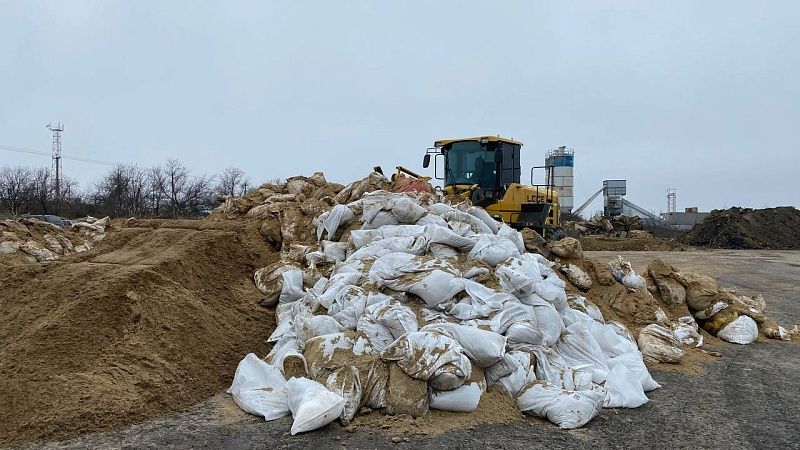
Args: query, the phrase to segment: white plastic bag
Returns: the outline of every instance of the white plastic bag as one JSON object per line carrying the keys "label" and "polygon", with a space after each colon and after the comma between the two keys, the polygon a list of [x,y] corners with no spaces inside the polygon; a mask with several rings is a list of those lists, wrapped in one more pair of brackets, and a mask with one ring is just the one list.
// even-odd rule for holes
{"label": "white plastic bag", "polygon": [[231,394],[236,404],[243,410],[248,413],[264,417],[266,421],[278,419],[288,414],[289,410],[286,387],[286,381],[278,368],[267,363],[258,358],[255,354],[250,353],[238,364],[231,387],[226,391]]}
{"label": "white plastic bag", "polygon": [[323,385],[315,381],[305,378],[292,378],[286,382],[286,390],[288,398],[288,405],[294,417],[291,433],[293,435],[322,427],[330,423],[341,415],[347,400],[339,395],[330,391]]}
{"label": "white plastic bag", "polygon": [[741,315],[736,319],[720,329],[716,336],[725,341],[744,345],[754,342],[758,336],[758,330],[757,323],[751,318],[745,315]]}
{"label": "white plastic bag", "polygon": [[303,283],[303,274],[302,270],[296,269],[290,269],[281,273],[283,280],[281,292],[279,298],[279,302],[284,303],[293,302],[302,298],[304,294]]}

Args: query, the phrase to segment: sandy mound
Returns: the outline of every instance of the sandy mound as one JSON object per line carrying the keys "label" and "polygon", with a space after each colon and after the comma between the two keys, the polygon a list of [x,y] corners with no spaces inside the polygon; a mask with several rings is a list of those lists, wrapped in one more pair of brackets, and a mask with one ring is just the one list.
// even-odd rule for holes
{"label": "sandy mound", "polygon": [[763,209],[750,209],[734,207],[726,210],[715,210],[703,221],[682,237],[682,241],[690,245],[734,249],[768,249],[781,250],[800,249],[800,210],[793,207],[783,207]]}
{"label": "sandy mound", "polygon": [[205,221],[148,221],[141,227],[113,226],[106,239],[89,252],[46,263],[8,266],[0,280],[0,394],[5,406],[0,411],[0,443],[7,445],[32,440],[56,439],[132,423],[191,406],[226,387],[241,355],[253,351],[265,353],[265,339],[275,322],[258,305],[259,294],[252,281],[253,269],[277,258],[263,242],[256,221]]}

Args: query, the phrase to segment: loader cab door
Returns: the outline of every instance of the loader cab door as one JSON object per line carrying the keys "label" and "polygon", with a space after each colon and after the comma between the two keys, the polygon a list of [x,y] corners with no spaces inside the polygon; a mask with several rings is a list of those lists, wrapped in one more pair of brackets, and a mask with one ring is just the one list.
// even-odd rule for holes
{"label": "loader cab door", "polygon": [[489,143],[483,143],[476,141],[468,140],[451,143],[443,147],[442,151],[445,157],[445,186],[456,185],[468,185],[477,184],[484,189],[496,190],[498,183],[498,167],[495,150],[489,148]]}

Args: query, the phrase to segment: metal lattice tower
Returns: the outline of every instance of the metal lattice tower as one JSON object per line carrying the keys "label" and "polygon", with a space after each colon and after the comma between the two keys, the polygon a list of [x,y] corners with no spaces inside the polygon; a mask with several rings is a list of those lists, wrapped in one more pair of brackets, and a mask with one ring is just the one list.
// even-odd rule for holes
{"label": "metal lattice tower", "polygon": [[674,188],[669,188],[671,189],[667,189],[667,212],[672,213],[672,212],[676,212],[676,189]]}
{"label": "metal lattice tower", "polygon": [[51,130],[53,135],[52,140],[52,151],[53,169],[55,177],[54,181],[56,205],[56,213],[58,213],[58,207],[60,206],[61,194],[61,178],[62,174],[61,165],[62,154],[61,133],[64,129],[64,124],[60,122],[55,125],[47,124],[46,127]]}

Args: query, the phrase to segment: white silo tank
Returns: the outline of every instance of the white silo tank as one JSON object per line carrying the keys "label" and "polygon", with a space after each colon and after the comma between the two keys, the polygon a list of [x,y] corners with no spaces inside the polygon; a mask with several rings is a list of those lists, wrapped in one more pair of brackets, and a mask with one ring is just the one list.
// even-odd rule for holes
{"label": "white silo tank", "polygon": [[[574,177],[573,173],[574,169],[574,149],[562,146],[546,152],[545,166],[552,166],[552,171],[548,171],[547,183],[554,186],[559,198],[559,209],[562,214],[571,212],[574,206]],[[550,180],[550,173],[552,173],[552,180]]]}

